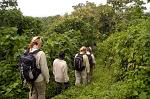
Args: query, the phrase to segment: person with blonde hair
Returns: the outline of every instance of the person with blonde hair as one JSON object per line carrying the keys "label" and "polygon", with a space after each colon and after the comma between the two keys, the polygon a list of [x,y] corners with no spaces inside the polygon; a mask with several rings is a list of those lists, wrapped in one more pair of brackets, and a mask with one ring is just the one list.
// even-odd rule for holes
{"label": "person with blonde hair", "polygon": [[87,82],[87,73],[91,72],[90,71],[90,68],[88,58],[86,54],[86,50],[87,50],[85,46],[83,46],[80,48],[80,52],[79,53],[75,55],[74,63],[75,67],[75,76],[76,80],[75,81],[75,85],[78,85],[76,86],[80,85],[81,81],[82,81],[83,84],[86,84]]}
{"label": "person with blonde hair", "polygon": [[[49,69],[48,69],[46,56],[44,52],[40,50],[38,53],[34,54],[34,56],[36,60],[36,64],[37,68],[41,70],[41,72],[38,76],[36,80],[35,79],[34,83],[32,87],[29,83],[29,88],[30,90],[29,95],[29,99],[45,99],[46,84],[49,83]],[[29,53],[31,53],[35,51],[40,49],[42,46],[42,41],[40,36],[36,36],[34,37],[33,37],[29,45],[28,49]]]}

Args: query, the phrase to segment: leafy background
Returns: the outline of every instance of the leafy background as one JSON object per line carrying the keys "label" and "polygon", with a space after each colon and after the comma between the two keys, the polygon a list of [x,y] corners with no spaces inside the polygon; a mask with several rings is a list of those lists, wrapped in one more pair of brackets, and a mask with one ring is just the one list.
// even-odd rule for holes
{"label": "leafy background", "polygon": [[[46,96],[50,96],[54,99],[150,99],[150,87],[149,89],[150,81],[149,79],[150,75],[150,19],[150,14],[144,12],[145,9],[143,0],[110,0],[104,5],[97,5],[91,2],[81,3],[77,5],[73,6],[74,10],[71,14],[66,14],[62,16],[59,15],[46,17],[37,17],[23,16],[22,12],[18,9],[16,3],[11,2],[11,0],[5,1],[0,6],[0,51],[0,99],[27,99],[29,90],[26,86],[22,86],[20,76],[19,70],[17,64],[19,59],[23,52],[27,47],[29,42],[32,37],[38,35],[42,36],[43,42],[43,47],[42,49],[46,54],[51,77],[48,86]],[[94,73],[92,82],[86,86],[82,85],[78,87],[74,86],[75,77],[74,76],[73,63],[74,55],[79,52],[79,48],[84,45],[85,46],[91,46],[96,57],[96,68],[94,69]],[[54,95],[55,85],[54,78],[52,72],[52,63],[54,59],[58,57],[58,53],[63,50],[66,54],[65,59],[67,62],[69,69],[69,74],[71,87],[63,92],[57,96]],[[7,2],[12,4],[7,6],[3,5]],[[128,6],[131,1],[133,4]]]}

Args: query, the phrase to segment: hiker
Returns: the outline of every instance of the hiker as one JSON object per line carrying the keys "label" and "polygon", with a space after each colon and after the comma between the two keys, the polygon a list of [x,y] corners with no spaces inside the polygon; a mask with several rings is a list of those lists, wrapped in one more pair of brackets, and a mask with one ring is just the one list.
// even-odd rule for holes
{"label": "hiker", "polygon": [[75,55],[74,63],[75,67],[75,79],[76,77],[75,85],[78,85],[76,86],[80,85],[81,81],[82,81],[83,84],[86,84],[87,82],[87,75],[90,71],[90,68],[88,58],[86,54],[86,48],[87,47],[83,46],[80,48],[80,52],[79,53]]}
{"label": "hiker", "polygon": [[[39,51],[35,54],[33,54],[34,57],[36,61],[36,64],[35,62],[37,69],[38,67],[39,73],[37,77],[34,81],[33,84],[27,82],[27,85],[29,85],[30,92],[29,93],[29,99],[45,99],[46,83],[48,84],[49,82],[49,69],[48,69],[46,57],[44,52],[40,50],[40,49],[42,45],[42,41],[40,36],[35,36],[37,37],[33,37],[30,43],[27,51],[29,51],[25,54],[35,53],[33,52]],[[34,75],[35,74],[30,75],[32,74],[29,74],[30,77]],[[25,82],[27,80],[26,78]]]}
{"label": "hiker", "polygon": [[86,54],[87,54],[90,66],[90,72],[87,76],[87,82],[90,82],[92,78],[93,72],[94,67],[95,69],[95,62],[96,64],[95,58],[92,52],[92,48],[91,47],[87,47],[87,51]]}
{"label": "hiker", "polygon": [[67,64],[65,60],[64,61],[65,55],[65,54],[62,50],[59,54],[59,58],[56,58],[53,62],[53,72],[56,84],[56,88],[55,93],[56,95],[60,94],[63,89],[67,89],[69,87],[69,83],[68,70]]}

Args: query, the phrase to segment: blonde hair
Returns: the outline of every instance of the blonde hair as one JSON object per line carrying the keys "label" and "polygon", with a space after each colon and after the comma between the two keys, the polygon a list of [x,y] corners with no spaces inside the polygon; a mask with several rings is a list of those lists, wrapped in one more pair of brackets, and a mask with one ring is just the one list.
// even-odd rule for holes
{"label": "blonde hair", "polygon": [[28,47],[28,48],[32,48],[34,45],[38,45],[39,43],[40,40],[41,42],[41,37],[40,36],[37,36],[33,37]]}
{"label": "blonde hair", "polygon": [[83,46],[80,48],[80,52],[86,52],[86,50],[87,50],[85,46]]}

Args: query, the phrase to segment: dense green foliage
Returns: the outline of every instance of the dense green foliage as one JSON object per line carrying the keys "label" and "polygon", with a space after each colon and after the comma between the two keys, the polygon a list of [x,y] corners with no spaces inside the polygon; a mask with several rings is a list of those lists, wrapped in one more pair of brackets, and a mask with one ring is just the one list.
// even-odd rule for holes
{"label": "dense green foliage", "polygon": [[6,27],[4,26],[9,27],[17,26],[17,25],[20,21],[22,18],[22,14],[19,10],[15,9],[10,9],[12,10],[0,10],[0,27]]}
{"label": "dense green foliage", "polygon": [[[17,35],[16,30],[16,28],[12,28],[14,27],[10,28],[1,28],[0,33],[1,40],[0,49],[0,60],[1,58],[0,65],[0,83],[1,81],[0,86],[1,84],[0,88],[1,92],[0,92],[2,97],[5,98],[15,97],[19,97],[19,94],[22,93],[23,96],[23,92],[21,92],[21,86],[20,76],[18,72],[17,62],[18,62],[19,57],[23,51],[24,46],[26,43],[26,37],[24,36],[21,37]],[[22,42],[23,41],[25,42]]]}
{"label": "dense green foliage", "polygon": [[61,95],[54,98],[55,99],[59,98],[60,99],[69,99],[67,98],[76,99],[149,99],[150,89],[149,90],[150,79],[149,81],[150,70],[149,66],[150,64],[150,60],[149,56],[150,52],[149,47],[150,49],[149,43],[150,45],[150,32],[149,28],[150,24],[149,19],[147,20],[140,20],[142,19],[138,20],[139,23],[135,25],[130,27],[125,31],[120,32],[113,34],[107,39],[104,41],[99,43],[97,47],[98,48],[97,55],[98,53],[97,60],[98,64],[97,62],[96,68],[94,74],[94,78],[92,83],[86,86],[74,87],[62,93]]}
{"label": "dense green foliage", "polygon": [[103,66],[113,69],[115,70],[113,72],[114,82],[121,82],[120,89],[119,90],[124,92],[118,93],[122,95],[120,96],[116,96],[119,94],[115,93],[114,95],[117,94],[115,97],[122,98],[124,99],[125,98],[131,99],[136,98],[138,99],[143,94],[145,94],[145,99],[148,99],[149,95],[149,73],[149,69],[144,70],[145,68],[149,68],[150,62],[149,54],[150,54],[149,48],[150,48],[149,43],[150,45],[150,39],[149,20],[139,20],[140,23],[136,25],[129,27],[129,29],[120,33],[117,33],[111,36],[105,41],[99,45],[101,55],[102,55],[101,59],[102,59]]}
{"label": "dense green foliage", "polygon": [[[22,87],[21,82],[20,75],[17,64],[20,57],[24,51],[28,46],[28,44],[33,36],[38,35],[42,36],[43,40],[43,45],[42,49],[46,54],[51,77],[48,86],[46,95],[52,97],[54,96],[55,84],[53,77],[52,70],[52,63],[55,58],[58,57],[58,53],[61,51],[65,51],[66,55],[65,61],[66,59],[69,69],[69,74],[71,86],[68,90],[64,91],[61,95],[54,97],[54,99],[150,99],[150,87],[149,89],[150,82],[149,78],[150,74],[150,49],[150,22],[149,14],[144,14],[144,9],[142,0],[109,0],[108,4],[104,5],[97,5],[87,1],[85,5],[81,3],[73,7],[74,11],[69,15],[60,16],[60,15],[41,18],[30,17],[22,15],[21,11],[16,8],[16,5],[9,9],[3,8],[0,9],[0,41],[1,39],[0,48],[0,99],[27,99],[27,94],[28,90],[26,86]],[[73,62],[74,56],[82,45],[88,46],[92,47],[97,60],[96,68],[94,71],[94,77],[92,82],[86,86],[75,87],[74,82],[75,78],[74,77]],[[134,5],[127,5],[132,2]]]}

